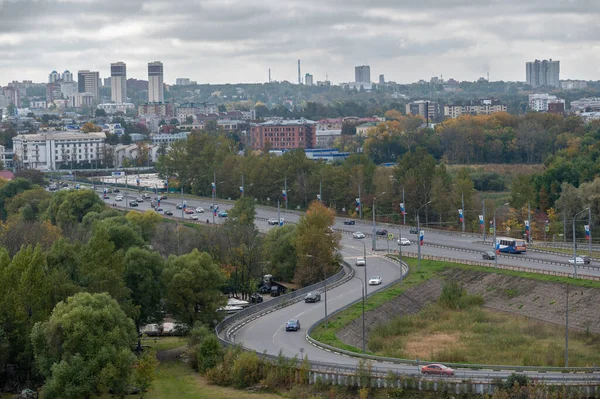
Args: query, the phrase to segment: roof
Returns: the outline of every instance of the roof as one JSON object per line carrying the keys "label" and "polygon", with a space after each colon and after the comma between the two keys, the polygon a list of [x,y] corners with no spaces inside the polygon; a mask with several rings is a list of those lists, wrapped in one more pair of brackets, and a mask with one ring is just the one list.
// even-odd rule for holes
{"label": "roof", "polygon": [[260,126],[271,126],[292,125],[299,125],[312,124],[316,124],[317,122],[311,120],[305,119],[285,119],[281,120],[272,120],[257,124]]}
{"label": "roof", "polygon": [[376,122],[368,122],[357,126],[357,128],[365,128],[378,126]]}
{"label": "roof", "polygon": [[106,139],[106,134],[102,132],[83,133],[79,132],[53,131],[46,132],[35,134],[20,134],[12,139],[14,140],[17,139],[29,141],[56,140],[81,139]]}
{"label": "roof", "polygon": [[14,179],[14,174],[10,171],[0,171],[0,178],[7,180],[11,180]]}

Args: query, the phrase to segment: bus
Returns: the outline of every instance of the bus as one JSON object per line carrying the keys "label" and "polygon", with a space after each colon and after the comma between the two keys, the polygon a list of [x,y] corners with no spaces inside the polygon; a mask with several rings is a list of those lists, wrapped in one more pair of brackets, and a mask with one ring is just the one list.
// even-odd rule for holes
{"label": "bus", "polygon": [[514,254],[520,254],[526,252],[526,241],[518,239],[507,237],[497,237],[496,240],[496,247],[495,245],[496,252],[500,252]]}

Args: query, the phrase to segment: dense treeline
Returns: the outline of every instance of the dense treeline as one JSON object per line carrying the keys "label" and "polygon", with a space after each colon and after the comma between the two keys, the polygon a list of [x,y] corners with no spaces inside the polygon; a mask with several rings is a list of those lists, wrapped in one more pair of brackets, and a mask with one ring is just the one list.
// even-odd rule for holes
{"label": "dense treeline", "polygon": [[[340,237],[329,230],[334,214],[315,200],[299,225],[271,232],[263,239],[254,223],[255,202],[248,197],[238,200],[230,212],[230,218],[219,226],[183,225],[167,222],[154,211],[125,213],[106,206],[93,190],[58,191],[52,194],[29,180],[18,178],[10,182],[0,181],[0,255],[0,390],[14,388],[27,381],[45,381],[45,398],[82,398],[110,387],[118,396],[124,393],[132,379],[143,380],[137,370],[148,370],[142,363],[153,360],[133,353],[141,326],[171,317],[187,330],[196,325],[211,326],[219,317],[218,308],[226,304],[226,293],[246,298],[255,291],[262,276],[268,272],[279,278],[305,285],[319,281],[323,276],[337,272],[339,260],[336,254]],[[277,264],[282,253],[271,252],[271,248],[288,249],[285,264]],[[65,382],[74,380],[80,382],[73,384],[65,392]]]}

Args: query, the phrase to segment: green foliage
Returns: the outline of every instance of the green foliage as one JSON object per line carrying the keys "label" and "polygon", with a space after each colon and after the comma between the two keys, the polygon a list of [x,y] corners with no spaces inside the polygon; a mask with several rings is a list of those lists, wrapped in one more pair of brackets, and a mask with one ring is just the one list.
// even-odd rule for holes
{"label": "green foliage", "polygon": [[223,357],[223,350],[220,343],[217,338],[214,334],[210,334],[203,340],[198,349],[197,356],[197,365],[198,369],[201,373],[205,373],[208,370],[213,368],[222,361]]}
{"label": "green foliage", "polygon": [[191,253],[180,256],[171,255],[168,259],[163,274],[163,282],[166,288],[165,299],[165,306],[177,320],[192,327],[197,320],[208,325],[217,317],[216,309],[225,304],[225,298],[218,289],[225,281],[222,271],[213,261],[209,254],[200,252],[195,249]]}
{"label": "green foliage", "polygon": [[61,191],[54,193],[47,211],[49,220],[63,229],[66,226],[81,223],[85,215],[89,212],[101,212],[105,206],[97,194],[91,190],[78,190],[74,191]]}
{"label": "green foliage", "polygon": [[21,178],[16,178],[0,186],[0,216],[2,220],[6,219],[8,215],[6,208],[6,204],[8,200],[27,190],[29,190],[34,187],[31,181]]}
{"label": "green foliage", "polygon": [[206,376],[209,381],[214,384],[224,386],[229,386],[233,384],[233,370],[234,364],[242,352],[241,348],[237,346],[232,347],[228,347],[225,351],[222,362],[221,362],[215,367],[207,371]]}
{"label": "green foliage", "polygon": [[511,373],[508,377],[504,383],[504,388],[508,390],[512,388],[516,385],[523,387],[527,386],[529,383],[529,379],[526,375],[522,374]]}
{"label": "green foliage", "polygon": [[244,351],[236,358],[232,368],[232,380],[233,386],[239,389],[252,386],[258,383],[261,378],[261,362],[256,353],[254,352],[246,352]]}
{"label": "green foliage", "polygon": [[294,276],[297,262],[297,255],[295,246],[296,230],[296,225],[288,224],[278,228],[269,230],[267,233],[263,243],[263,258],[269,261],[269,273],[273,275],[277,278],[283,281],[292,281]]}
{"label": "green foliage", "polygon": [[135,365],[135,370],[133,380],[134,385],[140,390],[140,398],[144,397],[146,392],[151,388],[153,383],[157,376],[158,361],[155,352],[151,351],[145,351],[138,359]]}
{"label": "green foliage", "polygon": [[48,321],[36,323],[31,334],[36,364],[39,372],[47,378],[48,386],[46,394],[50,398],[61,397],[60,387],[69,381],[78,397],[88,397],[94,392],[101,391],[105,387],[112,388],[116,393],[121,394],[129,381],[135,357],[131,351],[136,339],[134,324],[125,314],[116,301],[107,294],[99,294],[79,293],[57,304]]}
{"label": "green foliage", "polygon": [[250,197],[244,196],[234,202],[234,205],[229,212],[230,219],[225,222],[231,222],[234,218],[236,223],[243,225],[249,225],[254,226],[255,219],[256,213],[255,201]]}
{"label": "green foliage", "polygon": [[453,281],[449,281],[444,284],[442,291],[438,299],[438,303],[445,308],[454,310],[465,309],[470,307],[483,305],[484,299],[479,295],[468,295],[465,289],[459,284]]}

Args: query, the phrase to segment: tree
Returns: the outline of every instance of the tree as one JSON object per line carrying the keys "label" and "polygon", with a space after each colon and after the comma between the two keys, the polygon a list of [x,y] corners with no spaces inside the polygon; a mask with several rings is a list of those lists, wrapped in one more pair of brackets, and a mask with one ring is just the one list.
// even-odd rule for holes
{"label": "tree", "polygon": [[339,233],[335,233],[331,227],[334,223],[335,217],[334,212],[318,201],[313,201],[310,205],[305,215],[301,217],[297,225],[295,245],[298,258],[294,279],[296,283],[302,286],[306,286],[322,280],[338,271],[339,267],[339,260],[336,255],[340,248],[340,243],[341,237]]}
{"label": "tree", "polygon": [[40,186],[45,186],[47,181],[45,174],[43,172],[33,169],[21,169],[14,174],[15,178],[21,178],[29,180],[31,183],[36,184]]}
{"label": "tree", "polygon": [[156,229],[160,223],[162,223],[163,219],[158,213],[150,210],[144,212],[137,212],[131,211],[127,213],[125,217],[127,221],[136,226],[138,226],[144,239],[148,242],[154,236]]}
{"label": "tree", "polygon": [[532,183],[530,175],[517,175],[513,180],[511,187],[511,193],[510,204],[515,208],[519,209],[528,204],[529,203],[533,206],[535,206],[535,194],[536,196],[535,188]]}
{"label": "tree", "polygon": [[167,308],[173,317],[189,326],[193,326],[196,320],[209,325],[217,317],[216,310],[226,303],[225,298],[218,288],[223,285],[225,278],[219,267],[215,264],[209,254],[200,252],[195,249],[191,252],[181,256],[169,255],[163,274],[163,281],[166,291],[164,300]]}
{"label": "tree", "polygon": [[95,110],[95,117],[106,117],[107,115],[106,111],[103,109],[99,108]]}
{"label": "tree", "polygon": [[84,133],[97,132],[102,132],[102,128],[100,126],[96,125],[91,122],[85,122],[81,129]]}
{"label": "tree", "polygon": [[229,213],[231,218],[235,220],[238,224],[254,226],[256,213],[256,209],[255,202],[252,198],[247,196],[244,196],[235,201],[235,202]]}
{"label": "tree", "polygon": [[161,281],[161,277],[164,265],[163,258],[156,252],[152,252],[148,250],[140,248],[132,247],[125,253],[125,270],[124,277],[126,287],[130,290],[132,303],[138,310],[136,319],[134,319],[138,333],[142,324],[158,321],[161,317],[161,300],[163,291]]}
{"label": "tree", "polygon": [[263,258],[269,262],[269,272],[282,281],[290,281],[294,278],[297,261],[297,257],[295,245],[296,229],[295,225],[288,224],[278,228],[269,230],[263,242]]}
{"label": "tree", "polygon": [[156,377],[156,369],[159,363],[154,352],[150,351],[145,351],[139,358],[135,366],[134,381],[135,386],[140,390],[140,398],[144,398],[145,394],[152,386],[153,381]]}
{"label": "tree", "polygon": [[63,228],[67,225],[80,223],[88,212],[100,212],[104,209],[105,205],[96,193],[91,190],[78,190],[76,191],[60,191],[54,194],[48,208],[48,217],[51,222]]}
{"label": "tree", "polygon": [[95,392],[102,392],[104,387],[112,388],[115,393],[123,396],[126,385],[130,380],[132,368],[136,358],[131,351],[136,339],[134,323],[128,318],[115,300],[105,293],[97,294],[79,293],[57,304],[48,321],[36,323],[31,334],[36,365],[41,374],[48,379],[44,394],[44,398],[90,398]]}

